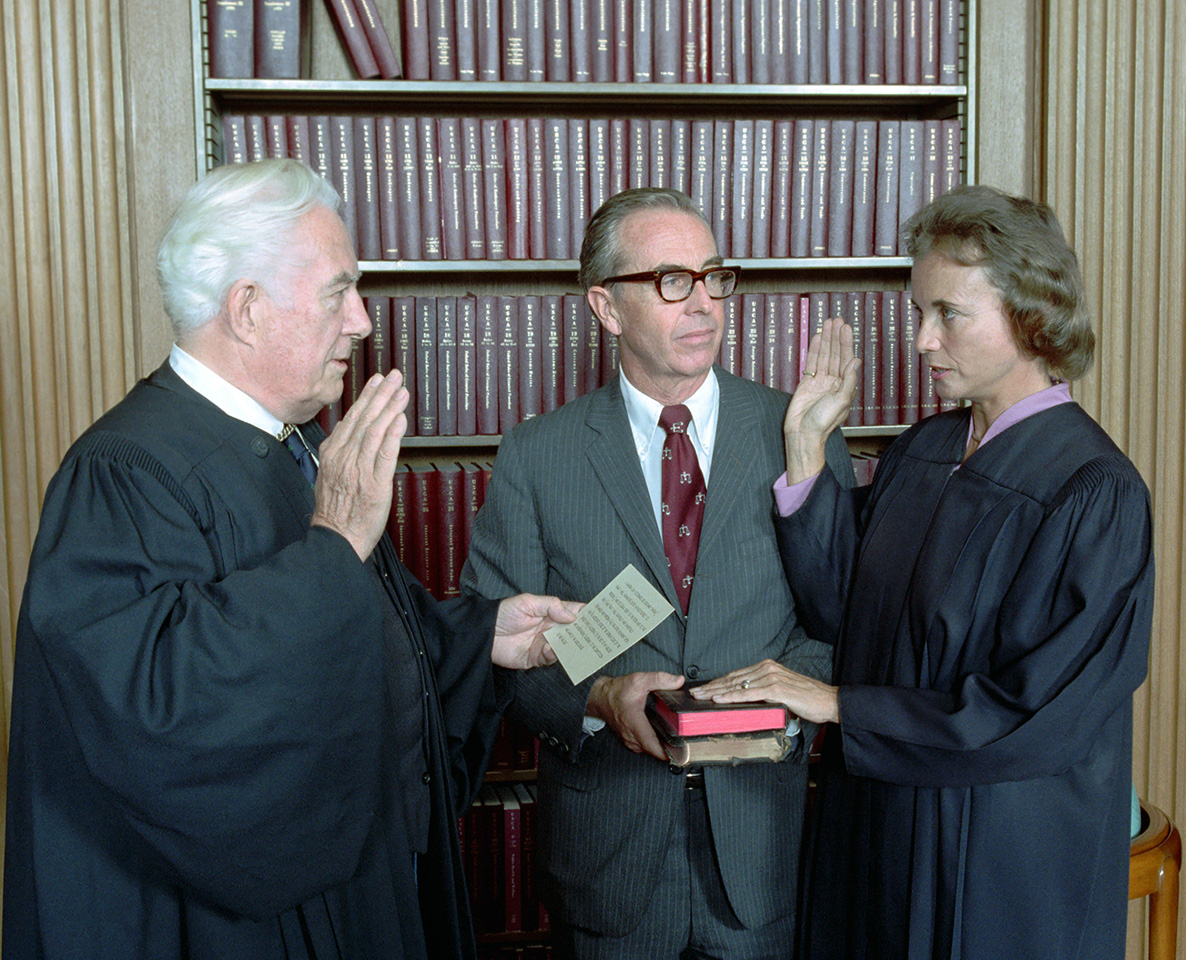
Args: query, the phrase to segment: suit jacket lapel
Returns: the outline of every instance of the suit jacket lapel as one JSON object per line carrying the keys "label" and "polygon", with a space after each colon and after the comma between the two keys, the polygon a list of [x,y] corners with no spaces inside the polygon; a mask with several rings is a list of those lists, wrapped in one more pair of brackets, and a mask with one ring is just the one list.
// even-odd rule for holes
{"label": "suit jacket lapel", "polygon": [[720,395],[717,428],[706,503],[697,556],[702,557],[711,552],[720,537],[727,535],[732,526],[731,520],[746,477],[753,470],[756,451],[755,434],[759,427],[757,410],[743,391],[738,389],[738,381],[717,368]]}
{"label": "suit jacket lapel", "polygon": [[606,388],[592,396],[586,426],[595,434],[587,449],[589,462],[608,499],[620,518],[624,528],[648,566],[652,577],[678,612],[679,607],[663,547],[661,534],[657,525],[627,418],[618,380],[616,377]]}

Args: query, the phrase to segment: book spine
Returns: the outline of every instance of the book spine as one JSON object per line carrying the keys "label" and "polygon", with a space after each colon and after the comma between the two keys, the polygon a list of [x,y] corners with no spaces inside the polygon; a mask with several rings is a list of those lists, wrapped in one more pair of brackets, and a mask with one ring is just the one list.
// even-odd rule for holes
{"label": "book spine", "polygon": [[[582,380],[586,390],[591,391],[601,385],[601,352],[602,330],[600,322],[588,306],[587,299],[582,297],[580,311],[584,321],[584,346],[582,353],[586,365]],[[616,339],[607,333],[604,339]]]}
{"label": "book spine", "polygon": [[410,296],[397,296],[391,298],[392,325],[393,365],[403,373],[404,385],[409,395],[408,405],[405,411],[409,435],[417,435],[418,415],[416,375],[417,370],[416,345],[416,319],[414,298]]}
{"label": "book spine", "polygon": [[463,556],[468,556],[472,538],[473,525],[484,499],[483,475],[480,465],[475,462],[462,463],[462,505],[463,509],[462,538],[462,546]]}
{"label": "book spine", "polygon": [[379,69],[360,18],[355,0],[326,0],[333,20],[359,78],[367,79],[379,76]]}
{"label": "book spine", "polygon": [[682,59],[681,55],[682,35],[681,0],[652,0],[654,17],[652,38],[653,46],[653,81],[660,83],[680,83],[682,78]]}
{"label": "book spine", "polygon": [[693,83],[704,82],[700,73],[700,56],[701,52],[700,35],[702,28],[700,13],[702,7],[701,0],[683,0],[681,12],[681,53],[680,80],[684,83]]}
{"label": "book spine", "polygon": [[428,0],[428,22],[430,49],[430,80],[445,81],[457,79],[455,24],[455,14],[453,0]]}
{"label": "book spine", "polygon": [[512,259],[527,259],[529,255],[529,229],[528,210],[529,188],[529,162],[527,140],[527,123],[524,118],[507,119],[504,124],[507,176],[507,214],[506,218],[507,258]]}
{"label": "book spine", "polygon": [[609,335],[601,335],[598,326],[592,326],[591,333],[599,337],[599,349],[597,354],[598,364],[598,384],[601,385],[610,381],[618,373],[619,351],[619,341],[617,336]]}
{"label": "book spine", "polygon": [[565,82],[578,79],[574,74],[574,67],[579,61],[584,76],[583,81],[588,82],[591,71],[588,66],[587,22],[583,13],[588,4],[574,3],[570,14],[570,0],[547,0],[545,12],[545,31],[546,41],[545,77],[548,81]]}
{"label": "book spine", "polygon": [[541,413],[549,413],[561,405],[564,379],[562,330],[563,326],[563,305],[561,295],[545,295],[541,297],[540,368],[541,398]]}
{"label": "book spine", "polygon": [[527,80],[533,82],[541,82],[546,79],[547,41],[545,22],[545,5],[548,0],[527,0],[526,58],[527,62]]}
{"label": "book spine", "polygon": [[733,121],[732,154],[732,183],[730,257],[750,257],[750,237],[753,223],[752,206],[753,201],[754,121],[737,119]]}
{"label": "book spine", "polygon": [[438,166],[438,148],[436,122],[433,117],[420,117],[417,121],[420,149],[420,174],[419,178],[421,218],[420,222],[423,257],[427,260],[442,260],[440,173]]}
{"label": "book spine", "polygon": [[246,140],[246,122],[243,114],[223,114],[223,160],[224,164],[247,163],[249,155]]}
{"label": "book spine", "polygon": [[504,873],[503,886],[504,930],[508,932],[522,931],[521,849],[521,811],[513,790],[507,785],[499,785],[499,791],[502,802],[503,822],[503,859],[502,866]]}
{"label": "book spine", "polygon": [[261,78],[299,78],[301,65],[301,16],[302,8],[300,0],[256,0],[254,30],[254,76]]}
{"label": "book spine", "polygon": [[826,20],[825,33],[827,48],[827,83],[832,84],[844,84],[844,71],[845,41],[843,8],[845,0],[825,0],[825,14]]}
{"label": "book spine", "polygon": [[479,79],[478,64],[478,32],[477,28],[478,10],[478,0],[455,0],[455,25],[456,63],[457,80],[464,82],[474,82]]}
{"label": "book spine", "polygon": [[730,33],[732,42],[731,67],[733,83],[745,84],[750,82],[750,42],[751,4],[744,2],[733,2],[731,12],[732,21]]}
{"label": "book spine", "polygon": [[938,82],[942,84],[959,84],[959,0],[938,0]]}
{"label": "book spine", "polygon": [[874,253],[874,225],[876,206],[876,193],[877,121],[857,121],[855,127],[851,254],[855,257],[871,257]]}
{"label": "book spine", "polygon": [[754,122],[753,147],[754,151],[753,172],[753,197],[751,207],[752,223],[749,240],[749,257],[766,258],[770,256],[771,242],[773,155],[774,122],[770,120],[759,120]]}
{"label": "book spine", "polygon": [[249,162],[257,162],[267,158],[267,138],[263,115],[247,114],[244,119],[246,134],[246,144],[247,158]]}
{"label": "book spine", "polygon": [[358,235],[358,251],[360,260],[379,260],[382,256],[380,210],[380,196],[377,165],[378,153],[376,146],[376,122],[374,117],[354,117],[354,153],[356,160],[356,211]]}
{"label": "book spine", "polygon": [[284,118],[287,147],[287,155],[311,167],[313,166],[310,136],[309,117],[301,115],[289,115]]}
{"label": "book spine", "polygon": [[650,178],[649,121],[645,119],[629,119],[627,123],[629,142],[628,169],[628,187],[633,188],[648,187]]}
{"label": "book spine", "polygon": [[590,215],[589,137],[589,120],[572,118],[566,121],[568,136],[567,150],[568,162],[568,204],[569,256],[573,258],[579,256],[585,227]]}
{"label": "book spine", "polygon": [[807,0],[806,35],[806,44],[808,55],[808,82],[812,84],[824,84],[828,82],[829,65],[828,61],[829,47],[827,8],[827,0]]}
{"label": "book spine", "polygon": [[948,192],[960,184],[961,176],[961,128],[959,119],[946,119],[939,122],[940,126],[941,160],[940,158],[941,173],[940,194]]}
{"label": "book spine", "polygon": [[359,18],[367,41],[377,66],[379,76],[385,79],[400,77],[402,71],[401,65],[395,53],[387,30],[380,15],[375,0],[355,0]]}
{"label": "book spine", "polygon": [[760,383],[763,379],[764,332],[765,314],[764,296],[760,294],[744,294],[741,298],[741,370],[740,375],[745,379]]}
{"label": "book spine", "polygon": [[331,183],[333,182],[332,163],[332,150],[330,132],[330,120],[328,116],[320,115],[309,116],[310,148],[313,169],[324,179]]}
{"label": "book spine", "polygon": [[519,403],[518,301],[515,296],[496,296],[496,316],[498,332],[498,357],[499,391],[498,422],[500,431],[504,434],[509,432],[519,420]]}
{"label": "book spine", "polygon": [[921,37],[920,33],[922,0],[903,0],[902,33],[902,82],[907,85],[917,85],[921,83]]}
{"label": "book spine", "polygon": [[670,121],[670,187],[681,193],[690,194],[691,121],[675,119]]}
{"label": "book spine", "polygon": [[[845,295],[845,316],[852,327],[854,348],[860,351],[866,323],[865,298],[862,293],[850,292]],[[863,384],[862,380],[858,378],[855,393],[850,403],[849,414],[845,424],[852,426],[860,426],[863,422],[863,399],[861,391]]]}
{"label": "book spine", "polygon": [[671,121],[666,119],[651,119],[646,121],[648,132],[648,167],[647,186],[662,188],[670,188],[670,153]]}
{"label": "book spine", "polygon": [[458,435],[458,402],[459,394],[457,372],[457,297],[440,296],[436,298],[436,330],[435,367],[438,435]]}
{"label": "book spine", "polygon": [[899,346],[898,341],[900,297],[898,291],[883,291],[881,295],[880,324],[880,362],[881,378],[876,424],[881,425],[892,424],[898,421],[900,400],[899,381]]}
{"label": "book spine", "polygon": [[397,221],[398,246],[403,258],[411,260],[424,260],[421,232],[419,169],[420,165],[420,153],[416,117],[398,117],[394,120],[397,166],[399,213]]}
{"label": "book spine", "polygon": [[247,79],[255,76],[255,12],[251,0],[207,0],[209,63],[209,75],[213,78]]}
{"label": "book spine", "polygon": [[591,0],[590,44],[592,52],[591,63],[591,80],[597,83],[612,82],[614,78],[614,57],[613,24],[611,0]]}
{"label": "book spine", "polygon": [[732,12],[730,0],[708,0],[710,21],[712,25],[710,59],[711,82],[728,84],[733,83],[732,54],[733,43],[732,36]]}
{"label": "book spine", "polygon": [[502,50],[499,0],[478,0],[477,23],[478,80],[492,82],[502,79]]}
{"label": "book spine", "polygon": [[862,359],[861,373],[862,423],[866,425],[876,425],[880,423],[879,416],[882,401],[881,394],[881,375],[880,371],[881,357],[880,331],[882,323],[881,316],[881,293],[874,291],[864,293],[865,304],[864,311],[865,320],[862,343],[859,347]]}
{"label": "book spine", "polygon": [[790,61],[788,68],[790,83],[800,85],[807,84],[810,80],[810,74],[812,55],[809,38],[810,30],[809,0],[789,0],[790,8],[788,19],[788,28],[790,32]]}
{"label": "book spine", "polygon": [[398,219],[399,215],[399,177],[394,118],[389,116],[376,118],[377,163],[378,193],[379,199],[380,255],[382,259],[391,260],[400,259]]}
{"label": "book spine", "polygon": [[885,83],[894,85],[903,84],[903,0],[883,0],[884,57]]}
{"label": "book spine", "polygon": [[800,298],[797,293],[778,294],[780,321],[778,332],[778,369],[777,388],[789,393],[797,386],[799,365],[799,339],[798,332],[799,302]]}
{"label": "book spine", "polygon": [[790,18],[794,0],[784,2],[777,0],[773,5],[770,32],[771,56],[770,82],[777,85],[785,85],[791,82],[791,37]]}
{"label": "book spine", "polygon": [[[897,422],[903,424],[912,424],[919,419],[922,402],[922,360],[916,349],[917,326],[912,321],[908,292],[900,292],[899,299],[897,338],[901,354],[899,380],[901,386]],[[927,413],[936,412],[928,409]]]}
{"label": "book spine", "polygon": [[876,198],[876,210],[874,240],[876,256],[895,256],[898,248],[899,148],[900,127],[898,121],[883,121],[879,122],[878,166],[879,172]]}
{"label": "book spine", "polygon": [[940,19],[939,0],[920,0],[919,42],[920,46],[920,82],[925,85],[939,84],[940,60],[939,48],[940,36]]}
{"label": "book spine", "polygon": [[544,181],[545,185],[546,247],[548,259],[563,260],[571,257],[571,239],[568,221],[569,216],[568,199],[570,184],[568,149],[567,120],[547,117],[544,121],[545,153]]}
{"label": "book spine", "polygon": [[472,296],[457,297],[457,435],[462,436],[474,436],[477,432],[477,410],[476,393],[477,385],[476,358],[477,336],[477,310],[476,299]]}
{"label": "book spine", "polygon": [[846,257],[852,255],[854,187],[853,169],[854,161],[855,122],[850,120],[832,120],[831,151],[828,197],[827,256]]}
{"label": "book spine", "polygon": [[719,353],[719,362],[722,368],[736,376],[742,376],[741,335],[741,297],[733,296],[724,301],[722,337]]}
{"label": "book spine", "polygon": [[789,253],[791,258],[804,258],[809,256],[811,248],[810,239],[812,202],[814,129],[816,121],[798,118],[795,122],[794,139],[793,179],[791,194],[791,221],[789,233]]}
{"label": "book spine", "polygon": [[343,217],[349,235],[354,241],[357,253],[361,256],[358,243],[359,238],[356,195],[357,184],[356,177],[356,161],[354,145],[354,127],[353,118],[348,116],[332,116],[330,120],[330,137],[332,172],[332,183],[341,198]]}
{"label": "book spine", "polygon": [[436,298],[429,296],[418,296],[414,298],[415,317],[416,363],[417,436],[439,436],[438,421],[438,395],[436,377],[436,325],[437,321]]}
{"label": "book spine", "polygon": [[941,191],[942,174],[941,167],[941,126],[938,120],[925,120],[923,124],[922,196],[920,201],[924,207],[938,197]]}
{"label": "book spine", "polygon": [[696,207],[707,216],[711,215],[713,208],[713,172],[714,122],[707,120],[692,121],[691,130],[691,146],[690,181],[688,193]]}
{"label": "book spine", "polygon": [[465,205],[463,194],[462,148],[461,144],[460,121],[456,118],[442,118],[437,120],[437,134],[439,150],[438,164],[440,179],[440,197],[442,228],[442,257],[448,260],[461,260],[466,258]]}
{"label": "book spine", "polygon": [[481,128],[478,118],[462,118],[460,122],[463,166],[462,175],[463,188],[462,193],[465,209],[464,219],[466,250],[466,259],[481,260],[486,258],[486,247],[484,221],[485,217]]}
{"label": "book spine", "polygon": [[645,83],[654,81],[654,7],[658,0],[633,0],[633,28],[630,38],[632,53],[632,82]]}
{"label": "book spine", "polygon": [[518,391],[519,396],[518,419],[525,420],[538,415],[542,410],[542,382],[541,375],[542,353],[541,345],[542,305],[540,296],[529,295],[517,297]]}
{"label": "book spine", "polygon": [[520,873],[522,880],[522,913],[524,930],[533,931],[540,929],[540,909],[539,894],[536,884],[536,802],[525,784],[517,783],[514,787],[519,802],[521,827],[520,834],[521,859],[520,866]]}
{"label": "book spine", "polygon": [[437,532],[435,517],[439,501],[437,486],[438,474],[432,466],[427,464],[411,465],[411,485],[412,497],[411,520],[414,560],[410,568],[411,572],[434,597],[440,600],[440,588],[438,568],[434,551]]}
{"label": "book spine", "polygon": [[885,51],[884,0],[864,0],[863,47],[864,80],[865,84],[881,84],[885,82]]}
{"label": "book spine", "polygon": [[485,224],[486,259],[502,260],[507,258],[506,226],[506,162],[503,129],[503,121],[494,119],[481,119],[483,178],[483,193],[485,212]]}
{"label": "book spine", "polygon": [[514,82],[524,82],[528,80],[527,50],[527,0],[502,0],[500,5],[501,17],[501,45],[502,49],[501,66],[502,79]]}
{"label": "book spine", "polygon": [[583,296],[574,294],[565,294],[562,298],[564,352],[563,357],[563,378],[561,398],[563,403],[567,403],[587,392],[588,361],[585,354],[586,346],[587,304]]}
{"label": "book spine", "polygon": [[457,463],[442,462],[434,464],[438,483],[437,541],[435,545],[437,552],[437,566],[439,581],[439,599],[445,599],[460,596],[460,576],[465,557],[462,547],[462,509],[461,469]]}
{"label": "book spine", "polygon": [[[609,121],[604,119],[592,119],[588,121],[589,133],[588,139],[589,147],[589,168],[588,172],[589,186],[588,208],[591,213],[597,211],[609,197],[611,160],[609,152]],[[580,243],[574,245],[574,252],[580,252]]]}
{"label": "book spine", "polygon": [[411,513],[412,494],[411,489],[411,476],[408,466],[399,463],[396,468],[393,486],[393,501],[387,524],[388,534],[400,560],[410,571],[412,554]]}
{"label": "book spine", "polygon": [[898,228],[922,208],[923,176],[923,121],[900,121],[899,160],[899,197]]}
{"label": "book spine", "polygon": [[770,236],[767,256],[782,258],[790,256],[790,226],[792,218],[791,194],[793,177],[794,120],[779,120],[774,122],[772,136],[772,173],[770,211]]}
{"label": "book spine", "polygon": [[612,0],[612,22],[614,57],[614,68],[613,81],[629,83],[634,79],[633,68],[632,27],[632,0]]}
{"label": "book spine", "polygon": [[863,61],[864,46],[863,25],[863,0],[842,0],[842,15],[844,19],[842,31],[843,83],[853,85],[858,85],[864,82],[865,73]]}
{"label": "book spine", "polygon": [[364,303],[372,326],[372,334],[364,341],[365,351],[364,378],[368,378],[376,374],[383,376],[392,370],[393,358],[393,340],[391,298],[384,296],[365,297]]}
{"label": "book spine", "polygon": [[750,25],[751,33],[749,46],[750,60],[749,83],[766,85],[773,82],[773,65],[771,35],[774,25],[773,0],[751,0]]}
{"label": "book spine", "polygon": [[823,257],[827,255],[827,234],[829,203],[828,190],[830,179],[831,123],[825,119],[815,123],[812,159],[812,174],[810,236],[810,257]]}
{"label": "book spine", "polygon": [[544,123],[542,118],[535,117],[527,119],[528,180],[528,235],[530,259],[548,259],[546,202],[548,197],[545,173],[545,146]]}
{"label": "book spine", "polygon": [[403,61],[406,67],[406,77],[410,80],[428,80],[430,76],[431,49],[428,6],[430,0],[403,0],[402,36],[403,42]]}
{"label": "book spine", "polygon": [[496,297],[489,295],[480,295],[475,299],[476,317],[476,346],[475,350],[477,387],[476,394],[477,413],[476,418],[477,432],[481,435],[495,435],[499,433],[498,415],[500,406],[499,393],[497,325]]}
{"label": "book spine", "polygon": [[628,121],[621,119],[610,120],[610,154],[611,158],[610,179],[610,192],[611,196],[627,189],[629,182],[629,128]]}
{"label": "book spine", "polygon": [[723,256],[730,256],[734,255],[729,243],[731,239],[732,163],[731,151],[732,141],[732,121],[726,120],[714,121],[713,180],[712,193],[713,207],[709,218],[718,246],[718,252]]}
{"label": "book spine", "polygon": [[779,348],[780,302],[777,294],[767,294],[762,297],[763,305],[761,353],[762,382],[769,386],[776,388],[779,371]]}

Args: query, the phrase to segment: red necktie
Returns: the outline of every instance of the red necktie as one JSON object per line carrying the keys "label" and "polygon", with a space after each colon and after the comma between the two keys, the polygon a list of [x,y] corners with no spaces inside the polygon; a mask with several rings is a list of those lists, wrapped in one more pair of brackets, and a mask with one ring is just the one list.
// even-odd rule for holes
{"label": "red necktie", "polygon": [[667,434],[662,454],[661,508],[663,541],[675,590],[683,611],[687,613],[694,574],[706,493],[706,487],[694,447],[688,435],[692,416],[685,405],[664,407],[658,423]]}

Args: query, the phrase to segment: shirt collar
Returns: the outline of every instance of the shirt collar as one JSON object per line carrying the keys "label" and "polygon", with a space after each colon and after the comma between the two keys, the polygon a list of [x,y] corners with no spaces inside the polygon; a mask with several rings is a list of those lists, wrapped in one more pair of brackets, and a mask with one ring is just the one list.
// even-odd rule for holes
{"label": "shirt collar", "polygon": [[285,425],[246,393],[233,385],[174,343],[170,351],[169,361],[172,368],[183,381],[229,416],[252,425],[273,436],[279,437]]}
{"label": "shirt collar", "polygon": [[[657,424],[664,405],[643,393],[630,383],[623,371],[619,371],[621,391],[636,447],[640,457],[644,457],[656,437],[663,438],[665,433]],[[719,384],[714,370],[710,368],[703,383],[684,403],[691,413],[693,441],[698,441],[706,457],[710,461],[714,443],[719,404]]]}

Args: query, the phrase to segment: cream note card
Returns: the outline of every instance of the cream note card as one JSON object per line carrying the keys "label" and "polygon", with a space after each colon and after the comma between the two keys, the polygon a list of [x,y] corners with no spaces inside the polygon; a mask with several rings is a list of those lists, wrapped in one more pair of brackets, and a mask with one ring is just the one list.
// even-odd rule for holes
{"label": "cream note card", "polygon": [[584,606],[573,623],[556,626],[547,631],[546,637],[573,683],[577,684],[642,638],[672,612],[673,608],[657,590],[630,564],[595,597]]}

